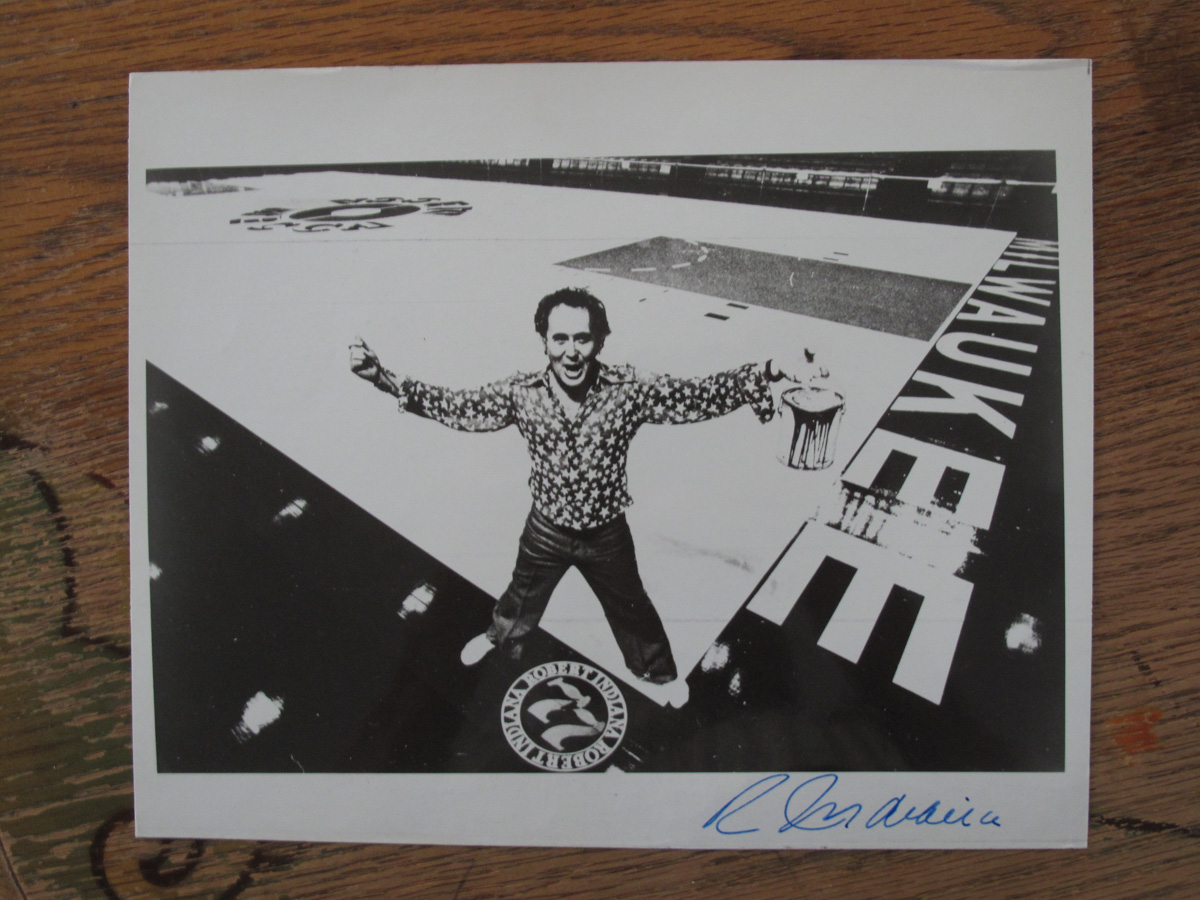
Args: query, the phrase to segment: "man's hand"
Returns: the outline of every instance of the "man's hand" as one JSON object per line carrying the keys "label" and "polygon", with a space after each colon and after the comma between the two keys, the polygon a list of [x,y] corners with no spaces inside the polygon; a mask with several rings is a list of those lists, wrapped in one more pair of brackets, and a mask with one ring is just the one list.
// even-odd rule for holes
{"label": "man's hand", "polygon": [[768,380],[773,382],[785,379],[799,384],[819,386],[829,378],[829,370],[815,361],[815,354],[805,347],[802,357],[792,358],[785,357],[772,359],[767,362],[766,373]]}
{"label": "man's hand", "polygon": [[359,336],[355,340],[350,346],[351,370],[361,378],[371,383],[378,389],[394,396],[400,396],[400,390],[395,380],[396,374],[384,368],[376,355]]}

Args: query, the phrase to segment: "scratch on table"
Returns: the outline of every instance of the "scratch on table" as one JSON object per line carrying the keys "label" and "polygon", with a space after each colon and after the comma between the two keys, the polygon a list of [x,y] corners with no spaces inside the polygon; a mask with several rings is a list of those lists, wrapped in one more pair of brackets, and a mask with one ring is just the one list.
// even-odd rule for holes
{"label": "scratch on table", "polygon": [[1190,826],[1185,826],[1173,823],[1153,821],[1130,817],[1093,815],[1090,819],[1091,824],[1112,827],[1128,832],[1153,834],[1164,833],[1171,833],[1190,838],[1200,838],[1200,827]]}
{"label": "scratch on table", "polygon": [[458,900],[463,888],[474,868],[474,859],[469,864],[460,881],[453,895],[452,900]]}

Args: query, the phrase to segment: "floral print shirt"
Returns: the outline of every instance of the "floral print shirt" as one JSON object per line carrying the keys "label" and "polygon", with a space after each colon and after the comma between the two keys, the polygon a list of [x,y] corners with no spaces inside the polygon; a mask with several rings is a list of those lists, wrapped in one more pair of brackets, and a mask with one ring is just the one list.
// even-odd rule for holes
{"label": "floral print shirt", "polygon": [[536,508],[559,525],[573,529],[593,528],[611,521],[633,502],[628,491],[626,464],[630,441],[643,424],[677,424],[697,422],[724,415],[748,403],[763,423],[769,421],[775,411],[763,364],[750,364],[702,378],[682,378],[638,373],[633,367],[598,364],[597,378],[574,417],[568,414],[551,386],[552,371],[518,374],[476,389],[453,390],[405,378],[400,386],[400,408],[464,431],[494,431],[515,424],[527,443],[533,463],[529,483]]}

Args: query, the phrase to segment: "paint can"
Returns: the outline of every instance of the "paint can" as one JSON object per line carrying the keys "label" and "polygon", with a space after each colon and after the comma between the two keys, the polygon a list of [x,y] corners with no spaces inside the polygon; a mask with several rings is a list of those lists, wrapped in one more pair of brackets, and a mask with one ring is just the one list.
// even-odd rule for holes
{"label": "paint can", "polygon": [[781,414],[779,460],[793,469],[816,470],[827,468],[833,463],[838,429],[845,407],[844,397],[831,389],[811,386],[802,386],[785,390],[781,397]]}

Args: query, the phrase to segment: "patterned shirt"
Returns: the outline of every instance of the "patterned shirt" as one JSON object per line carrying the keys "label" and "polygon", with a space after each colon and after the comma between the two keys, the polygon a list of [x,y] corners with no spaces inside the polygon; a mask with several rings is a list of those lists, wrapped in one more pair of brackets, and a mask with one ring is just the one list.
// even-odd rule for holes
{"label": "patterned shirt", "polygon": [[678,424],[705,421],[750,404],[761,421],[768,422],[775,411],[763,364],[751,364],[698,379],[638,374],[633,367],[598,364],[597,378],[574,417],[568,415],[548,380],[554,377],[549,368],[537,373],[518,374],[477,389],[453,390],[405,378],[400,386],[400,408],[464,431],[493,431],[515,424],[526,441],[533,464],[529,484],[536,509],[561,526],[576,529],[596,527],[612,520],[633,502],[628,491],[626,463],[631,440],[642,424]]}

